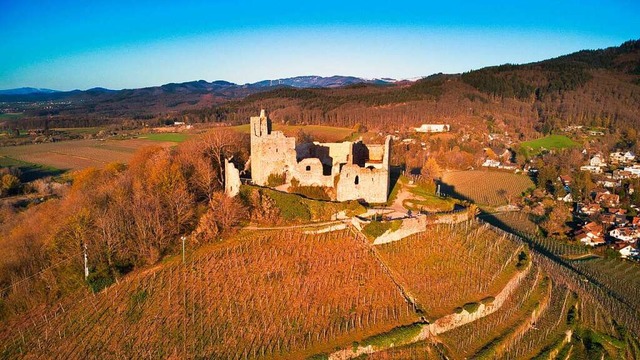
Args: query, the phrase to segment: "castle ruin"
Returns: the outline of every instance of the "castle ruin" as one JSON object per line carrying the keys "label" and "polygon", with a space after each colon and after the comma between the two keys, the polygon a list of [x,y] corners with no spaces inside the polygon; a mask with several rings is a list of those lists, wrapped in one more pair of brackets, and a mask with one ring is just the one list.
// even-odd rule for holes
{"label": "castle ruin", "polygon": [[283,179],[285,184],[290,185],[295,178],[299,186],[319,186],[329,188],[334,200],[342,201],[353,200],[363,200],[369,203],[383,203],[387,201],[390,182],[390,159],[391,137],[387,136],[384,145],[366,145],[362,141],[335,143],[305,143],[296,145],[295,137],[288,137],[279,131],[272,131],[271,122],[263,109],[258,117],[252,117],[250,122],[251,140],[251,157],[250,161],[252,180],[256,185],[267,186],[269,182],[269,177],[273,175]]}

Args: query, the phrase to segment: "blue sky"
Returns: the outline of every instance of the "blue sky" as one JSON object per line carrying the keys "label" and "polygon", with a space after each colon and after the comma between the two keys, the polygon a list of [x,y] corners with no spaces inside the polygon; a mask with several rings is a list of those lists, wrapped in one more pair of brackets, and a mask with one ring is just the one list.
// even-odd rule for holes
{"label": "blue sky", "polygon": [[220,79],[241,83],[301,75],[351,75],[369,78],[380,77],[411,78],[439,72],[452,73],[505,63],[523,63],[540,60],[583,49],[592,49],[618,45],[627,40],[640,38],[640,2],[635,0],[615,1],[582,1],[540,0],[522,5],[515,1],[421,1],[417,2],[365,1],[144,1],[0,0],[0,89],[28,86],[68,90],[100,86],[117,89],[141,87],[203,79],[210,81]]}

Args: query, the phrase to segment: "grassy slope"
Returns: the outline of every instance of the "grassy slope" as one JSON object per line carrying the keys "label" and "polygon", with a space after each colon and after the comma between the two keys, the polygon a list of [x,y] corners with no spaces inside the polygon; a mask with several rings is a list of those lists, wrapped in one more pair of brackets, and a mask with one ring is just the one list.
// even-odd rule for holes
{"label": "grassy slope", "polygon": [[566,136],[562,135],[549,135],[542,138],[537,139],[521,143],[521,147],[525,149],[533,149],[534,151],[538,151],[542,149],[561,149],[574,147],[579,144]]}

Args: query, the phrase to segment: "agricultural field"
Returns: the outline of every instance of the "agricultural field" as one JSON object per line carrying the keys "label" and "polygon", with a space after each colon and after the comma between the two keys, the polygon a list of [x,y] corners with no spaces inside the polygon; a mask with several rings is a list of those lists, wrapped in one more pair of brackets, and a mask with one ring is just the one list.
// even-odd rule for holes
{"label": "agricultural field", "polygon": [[0,158],[4,158],[3,162],[14,161],[32,164],[36,164],[55,169],[64,170],[75,170],[90,167],[100,167],[111,162],[127,162],[138,149],[147,146],[158,146],[167,147],[176,146],[174,141],[152,141],[144,139],[109,140],[92,140],[79,140],[37,144],[18,146],[0,147]]}
{"label": "agricultural field", "polygon": [[441,191],[449,196],[470,200],[479,205],[491,206],[495,207],[508,204],[512,202],[528,189],[534,187],[533,181],[525,175],[515,174],[507,172],[479,170],[471,170],[469,171],[455,171],[447,172],[443,175]]}
{"label": "agricultural field", "polygon": [[193,136],[185,133],[151,133],[140,136],[140,139],[142,139],[160,142],[173,142],[178,143],[183,142],[187,140]]}
{"label": "agricultural field", "polygon": [[189,255],[184,265],[178,257],[125,279],[97,294],[88,296],[73,306],[55,308],[45,316],[32,317],[0,332],[0,351],[3,358],[22,356],[41,357],[56,354],[61,358],[89,358],[98,353],[117,358],[184,358],[188,357],[237,359],[252,358],[299,358],[332,351],[337,346],[343,346],[416,321],[417,315],[379,264],[366,244],[348,230],[316,235],[306,235],[289,230],[253,232],[226,242],[206,246]]}
{"label": "agricultural field", "polygon": [[396,242],[375,246],[383,260],[398,273],[399,277],[419,303],[427,318],[434,319],[453,313],[455,308],[470,303],[479,302],[484,298],[495,296],[518,270],[516,266],[519,253],[525,249],[511,240],[476,222],[468,222],[453,226],[449,225],[435,225],[427,231]]}
{"label": "agricultural field", "polygon": [[0,121],[5,120],[15,120],[20,119],[25,116],[24,115],[23,113],[0,113]]}
{"label": "agricultural field", "polygon": [[562,149],[574,147],[579,144],[566,136],[562,135],[549,135],[542,138],[537,139],[521,143],[521,148],[526,152],[530,154],[540,153],[539,152],[544,149],[550,150],[555,149]]}

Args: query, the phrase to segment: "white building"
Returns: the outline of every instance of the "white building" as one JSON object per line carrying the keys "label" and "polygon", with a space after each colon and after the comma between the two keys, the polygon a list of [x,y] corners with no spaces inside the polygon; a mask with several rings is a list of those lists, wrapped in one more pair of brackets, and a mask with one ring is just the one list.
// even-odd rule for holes
{"label": "white building", "polygon": [[609,232],[610,235],[615,238],[626,242],[635,242],[640,236],[640,235],[636,229],[630,228],[626,227],[628,228],[617,228]]}
{"label": "white building", "polygon": [[582,171],[588,171],[594,174],[600,174],[603,172],[602,167],[598,166],[584,165],[586,166],[581,166],[580,169]]}
{"label": "white building", "polygon": [[639,177],[640,175],[640,165],[636,165],[638,164],[629,167],[625,167],[623,170],[630,173],[632,177]]}
{"label": "white building", "polygon": [[482,165],[484,167],[488,167],[497,168],[501,166],[501,164],[499,161],[490,159],[486,159]]}
{"label": "white building", "polygon": [[629,245],[619,250],[619,252],[621,256],[621,258],[626,258],[638,256],[640,255],[640,251],[632,246],[630,245]]}
{"label": "white building", "polygon": [[626,151],[628,152],[614,152],[610,153],[610,160],[615,163],[630,163],[634,161],[635,159],[635,155],[630,151]]}
{"label": "white building", "polygon": [[450,131],[450,125],[448,124],[422,124],[419,128],[414,128],[416,132],[425,133],[435,133],[446,132]]}
{"label": "white building", "polygon": [[606,166],[606,162],[605,162],[600,154],[596,154],[590,159],[590,163],[589,165],[593,167],[604,167]]}

